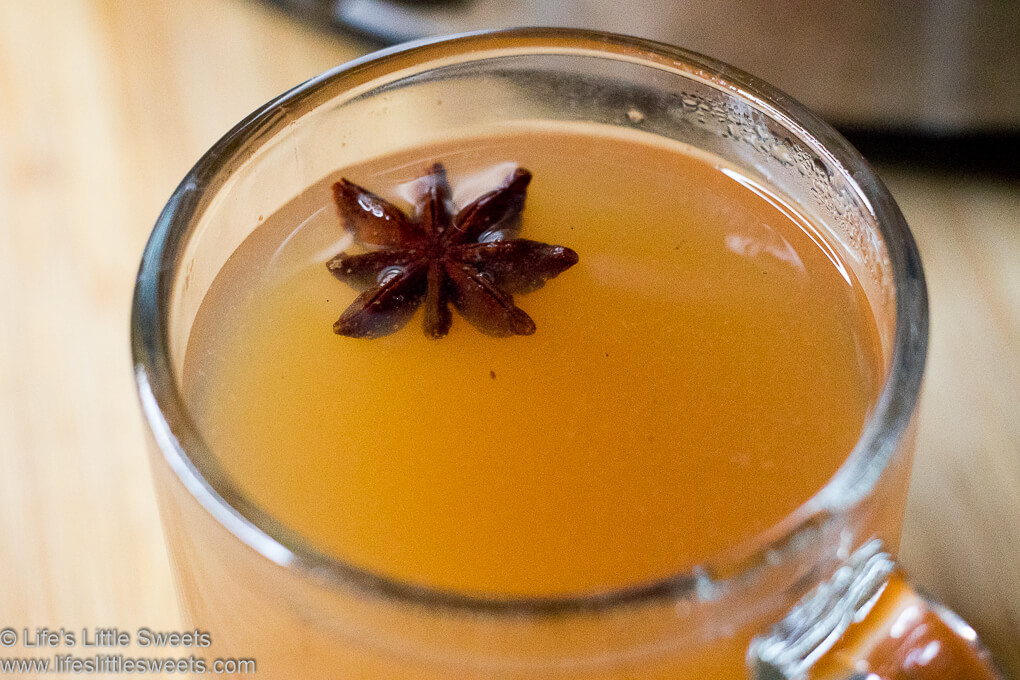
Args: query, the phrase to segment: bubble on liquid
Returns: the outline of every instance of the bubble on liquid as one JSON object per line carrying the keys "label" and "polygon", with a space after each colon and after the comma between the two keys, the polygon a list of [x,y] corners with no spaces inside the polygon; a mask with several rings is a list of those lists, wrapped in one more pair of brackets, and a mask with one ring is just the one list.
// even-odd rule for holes
{"label": "bubble on liquid", "polygon": [[400,275],[404,273],[404,268],[397,266],[392,266],[384,269],[378,274],[378,281],[379,285],[384,285]]}
{"label": "bubble on liquid", "polygon": [[631,108],[627,113],[627,117],[632,123],[639,124],[645,120],[645,114],[639,110],[635,108]]}
{"label": "bubble on liquid", "polygon": [[487,243],[504,240],[508,239],[508,233],[502,229],[493,229],[482,233],[478,239],[478,243]]}
{"label": "bubble on liquid", "polygon": [[359,195],[358,200],[359,206],[363,209],[372,213],[376,217],[384,217],[384,211],[381,203],[365,195]]}

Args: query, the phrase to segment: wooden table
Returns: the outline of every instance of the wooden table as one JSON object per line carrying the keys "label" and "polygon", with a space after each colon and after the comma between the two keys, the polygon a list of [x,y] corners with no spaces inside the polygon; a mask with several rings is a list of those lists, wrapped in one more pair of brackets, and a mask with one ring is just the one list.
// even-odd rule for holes
{"label": "wooden table", "polygon": [[[0,627],[178,626],[179,620],[149,478],[127,347],[129,309],[134,275],[150,227],[172,189],[199,155],[235,122],[276,93],[370,48],[354,39],[317,31],[259,3],[240,0],[0,0]],[[933,334],[917,455],[903,546],[903,562],[919,582],[971,621],[1013,675],[1020,677],[1020,183],[992,176],[974,177],[916,167],[882,169],[917,236],[929,276],[933,311]]]}

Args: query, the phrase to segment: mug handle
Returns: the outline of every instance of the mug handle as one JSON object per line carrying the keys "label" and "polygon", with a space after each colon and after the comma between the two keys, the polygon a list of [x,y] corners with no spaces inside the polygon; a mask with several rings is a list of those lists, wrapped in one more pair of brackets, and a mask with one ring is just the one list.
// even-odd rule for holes
{"label": "mug handle", "polygon": [[952,611],[920,595],[912,588],[878,540],[873,540],[861,548],[825,582],[815,588],[767,633],[753,639],[748,652],[748,664],[754,680],[1004,680],[973,629]]}

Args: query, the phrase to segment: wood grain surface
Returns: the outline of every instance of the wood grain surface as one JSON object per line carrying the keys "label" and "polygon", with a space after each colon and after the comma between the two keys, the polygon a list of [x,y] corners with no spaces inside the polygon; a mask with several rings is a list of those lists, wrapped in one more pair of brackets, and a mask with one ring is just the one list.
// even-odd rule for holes
{"label": "wood grain surface", "polygon": [[[205,149],[249,111],[290,86],[370,49],[368,43],[310,28],[256,1],[228,0],[0,0],[0,627],[178,627],[179,619],[144,451],[142,425],[133,389],[128,348],[128,320],[134,273],[151,226],[174,186]],[[933,338],[901,561],[917,581],[972,622],[1007,671],[1020,679],[1020,183],[1006,178],[898,165],[880,168],[916,234],[929,277],[933,314]]]}

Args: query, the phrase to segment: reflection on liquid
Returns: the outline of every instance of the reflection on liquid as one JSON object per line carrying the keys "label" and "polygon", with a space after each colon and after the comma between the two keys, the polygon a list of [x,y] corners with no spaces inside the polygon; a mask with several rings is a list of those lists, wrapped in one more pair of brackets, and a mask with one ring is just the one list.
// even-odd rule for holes
{"label": "reflection on liquid", "polygon": [[851,278],[843,263],[826,240],[813,225],[803,218],[800,214],[784,201],[777,196],[767,191],[755,181],[728,168],[722,167],[721,172],[746,187],[778,209],[792,221],[797,224],[828,258],[848,284],[852,285]]}
{"label": "reflection on liquid", "polygon": [[[337,253],[349,249],[354,239],[351,233],[335,227],[338,217],[331,205],[324,205],[316,210],[296,228],[274,251],[266,265],[282,272],[282,277],[287,278],[307,270],[308,262],[306,252],[314,252],[313,262],[325,262]],[[331,239],[324,243],[323,234],[328,234]]]}
{"label": "reflection on liquid", "polygon": [[763,224],[765,232],[761,237],[753,237],[746,234],[733,233],[726,235],[725,242],[728,249],[741,256],[752,258],[765,254],[769,255],[794,267],[806,276],[806,271],[802,262],[793,247],[781,236]]}

